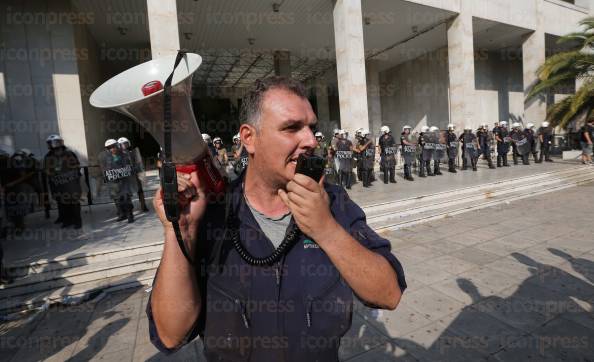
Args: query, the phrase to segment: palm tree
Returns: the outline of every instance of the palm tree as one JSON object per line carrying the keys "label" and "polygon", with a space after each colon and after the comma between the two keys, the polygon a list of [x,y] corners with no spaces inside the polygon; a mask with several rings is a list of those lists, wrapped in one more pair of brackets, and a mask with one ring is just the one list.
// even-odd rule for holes
{"label": "palm tree", "polygon": [[547,120],[554,126],[565,128],[579,115],[590,117],[594,115],[594,17],[590,17],[581,21],[582,30],[559,38],[558,43],[575,42],[579,45],[571,50],[559,53],[547,58],[545,62],[538,70],[538,80],[532,87],[526,97],[526,102],[534,101],[538,97],[548,93],[558,87],[578,79],[583,80],[581,87],[576,89],[576,93],[550,106],[547,113]]}

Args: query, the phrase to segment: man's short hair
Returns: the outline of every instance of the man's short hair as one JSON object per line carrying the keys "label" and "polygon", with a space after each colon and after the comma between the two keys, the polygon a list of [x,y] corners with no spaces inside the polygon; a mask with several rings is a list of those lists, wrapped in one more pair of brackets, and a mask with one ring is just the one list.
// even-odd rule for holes
{"label": "man's short hair", "polygon": [[240,121],[242,124],[247,123],[258,128],[260,119],[263,99],[266,92],[275,89],[282,89],[292,93],[302,98],[307,98],[307,95],[305,87],[302,83],[289,77],[276,76],[272,76],[264,79],[257,79],[251,89],[243,100],[240,115]]}

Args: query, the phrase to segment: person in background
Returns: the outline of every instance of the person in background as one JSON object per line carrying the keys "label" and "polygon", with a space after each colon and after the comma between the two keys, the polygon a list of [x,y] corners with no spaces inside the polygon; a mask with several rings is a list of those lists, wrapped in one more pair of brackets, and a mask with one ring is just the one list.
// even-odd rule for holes
{"label": "person in background", "polygon": [[140,180],[140,176],[144,170],[144,166],[141,154],[137,147],[133,148],[130,141],[126,137],[122,137],[118,139],[118,143],[120,148],[124,154],[128,155],[132,164],[134,168],[135,177],[137,182],[137,193],[142,213],[143,212],[148,212],[149,210],[146,205],[145,197],[141,178]]}

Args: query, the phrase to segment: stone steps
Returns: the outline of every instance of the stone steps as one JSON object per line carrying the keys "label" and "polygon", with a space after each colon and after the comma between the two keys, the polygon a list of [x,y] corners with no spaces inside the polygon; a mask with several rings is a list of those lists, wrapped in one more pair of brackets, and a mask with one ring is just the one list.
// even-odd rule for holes
{"label": "stone steps", "polygon": [[27,274],[16,278],[11,284],[0,286],[0,314],[4,314],[38,307],[46,303],[58,302],[67,297],[79,297],[102,289],[126,286],[131,287],[137,285],[150,283],[159,264],[161,255],[162,242],[148,244],[144,246],[119,249],[96,253],[69,259],[65,258],[66,264],[64,261],[40,262],[23,266],[22,270],[29,270]]}
{"label": "stone steps", "polygon": [[[523,198],[563,189],[594,180],[594,167],[580,167],[573,169],[526,177],[463,189],[431,195],[420,198],[397,201],[390,204],[372,205],[367,220],[369,224],[375,231],[394,230],[433,220],[503,203],[507,203],[523,199]],[[367,212],[367,208],[363,209]]]}

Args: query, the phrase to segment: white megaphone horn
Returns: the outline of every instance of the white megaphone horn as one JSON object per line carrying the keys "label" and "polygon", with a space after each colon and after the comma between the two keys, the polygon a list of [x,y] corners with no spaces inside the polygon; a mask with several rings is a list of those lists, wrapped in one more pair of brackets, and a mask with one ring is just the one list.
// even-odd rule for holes
{"label": "white megaphone horn", "polygon": [[[115,76],[104,83],[92,93],[89,101],[92,106],[99,108],[110,109],[129,116],[145,128],[157,141],[163,149],[165,147],[164,96],[163,86],[174,69],[176,56],[172,55],[152,60],[133,67]],[[201,179],[207,182],[206,187],[212,191],[219,192],[224,188],[224,182],[219,170],[213,163],[208,147],[204,141],[195,119],[191,103],[191,96],[192,76],[201,64],[202,58],[197,54],[186,52],[174,72],[171,84],[171,155],[168,155],[175,164],[178,172],[190,173],[197,170]]]}

